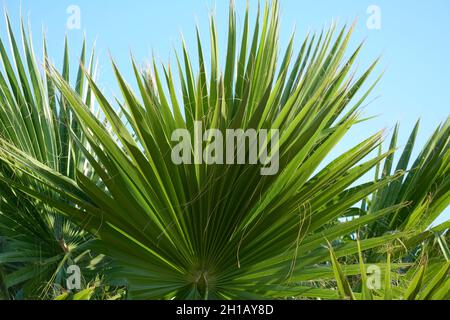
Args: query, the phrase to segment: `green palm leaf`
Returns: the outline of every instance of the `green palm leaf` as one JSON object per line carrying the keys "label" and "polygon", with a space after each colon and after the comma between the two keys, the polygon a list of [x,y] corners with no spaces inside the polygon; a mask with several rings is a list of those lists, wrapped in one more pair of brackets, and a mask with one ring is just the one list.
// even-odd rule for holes
{"label": "green palm leaf", "polygon": [[[0,251],[0,266],[3,270],[2,288],[8,291],[14,298],[35,298],[52,296],[54,286],[65,287],[65,267],[70,264],[89,264],[91,254],[86,245],[93,239],[86,232],[47,206],[11,188],[6,179],[20,180],[27,185],[33,186],[34,190],[45,193],[46,189],[28,177],[14,170],[14,166],[0,160],[0,175],[5,178],[0,181],[0,236],[2,240]],[[79,149],[74,148],[74,144],[69,131],[84,141],[83,135],[77,125],[76,120],[65,99],[57,96],[57,89],[42,68],[44,61],[48,60],[46,45],[44,38],[44,56],[40,59],[35,56],[30,34],[22,22],[21,27],[21,41],[23,45],[23,52],[19,48],[7,13],[6,24],[12,52],[7,53],[3,42],[0,38],[0,59],[4,68],[0,73],[0,137],[35,159],[45,164],[61,174],[74,178],[77,169],[87,173],[88,165]],[[90,106],[90,89],[84,85],[84,73],[78,68],[75,90],[84,100]],[[63,76],[69,80],[69,56],[67,40],[64,55]],[[86,61],[86,47],[84,43],[79,59],[83,65]],[[93,72],[94,56],[92,52],[89,63]]]}
{"label": "green palm leaf", "polygon": [[[8,163],[53,191],[58,197],[42,194],[18,181],[9,181],[17,189],[45,202],[101,238],[100,247],[121,265],[115,277],[126,279],[133,298],[199,298],[280,297],[285,293],[282,287],[329,260],[326,240],[338,240],[370,221],[365,218],[329,227],[361,200],[397,177],[389,177],[354,187],[354,183],[390,153],[362,162],[381,143],[381,132],[370,137],[319,170],[321,164],[332,149],[358,120],[358,108],[363,101],[354,98],[375,66],[376,62],[358,78],[349,74],[361,46],[345,61],[344,56],[353,28],[344,28],[337,33],[335,25],[327,32],[306,39],[292,67],[293,51],[291,42],[280,65],[278,61],[278,3],[267,4],[251,36],[247,11],[242,39],[237,39],[234,7],[230,7],[230,18],[226,63],[223,75],[219,73],[218,41],[214,19],[211,23],[211,73],[207,79],[201,41],[198,41],[200,73],[194,75],[193,64],[184,44],[182,59],[177,58],[183,101],[179,101],[170,66],[160,69],[155,65],[141,74],[133,62],[140,97],[132,91],[114,63],[113,67],[123,95],[119,114],[86,72],[88,83],[111,128],[110,132],[75,90],[68,85],[65,77],[50,66],[48,73],[77,118],[79,127],[92,150],[88,150],[72,129],[74,140],[102,183],[92,179],[79,170],[75,181],[59,175],[56,171],[5,142],[1,143],[2,156]],[[174,145],[171,135],[176,128],[186,128],[193,137],[195,121],[201,121],[204,128],[225,131],[232,128],[251,129],[279,129],[280,146],[270,149],[271,136],[265,143],[271,154],[279,153],[279,175],[262,177],[259,165],[174,165],[170,156]],[[335,243],[336,257],[358,253],[357,242]],[[400,236],[395,234],[361,241],[361,250],[368,250]],[[305,295],[305,287],[293,285],[289,287],[292,295]],[[400,208],[393,206],[377,213],[375,217],[388,215]]]}
{"label": "green palm leaf", "polygon": [[[30,45],[24,45],[30,81],[13,40],[14,63],[10,63],[2,44],[0,50],[6,75],[0,78],[2,109],[0,119],[6,129],[0,140],[2,202],[11,208],[2,216],[10,218],[18,197],[26,197],[30,211],[38,209],[37,217],[56,217],[68,225],[77,224],[82,235],[93,234],[99,240],[88,247],[115,260],[115,268],[107,273],[110,283],[127,285],[130,299],[251,299],[297,297],[333,299],[344,297],[369,299],[378,297],[435,298],[447,295],[441,289],[447,282],[447,270],[424,242],[432,234],[439,233],[438,243],[445,253],[445,225],[426,229],[448,203],[448,123],[438,130],[405,177],[417,129],[413,133],[394,174],[392,170],[396,132],[388,152],[372,156],[373,151],[381,148],[382,132],[367,138],[327,163],[329,154],[354,125],[360,122],[360,107],[380,78],[367,85],[378,59],[358,76],[353,67],[362,45],[345,57],[354,26],[338,28],[333,24],[328,30],[306,37],[298,53],[294,53],[294,36],[281,56],[279,50],[279,8],[276,0],[258,11],[255,27],[251,29],[248,8],[239,39],[234,6],[230,5],[228,36],[222,70],[217,29],[213,18],[210,23],[211,53],[207,58],[197,30],[198,62],[192,60],[184,40],[174,66],[152,64],[147,70],[140,70],[132,58],[132,67],[138,92],[133,91],[114,62],[112,67],[123,97],[113,101],[100,90],[89,67],[79,67],[76,86],[69,85],[68,52],[61,74],[45,56],[46,76],[39,76]],[[269,130],[258,155],[267,151],[269,163],[277,160],[278,170],[275,175],[261,175],[261,164],[236,164],[235,157],[225,164],[200,162],[176,165],[171,156],[178,143],[173,137],[174,130],[185,129],[193,142],[199,122],[204,129],[216,129],[225,136],[228,129],[254,130],[256,134]],[[364,289],[359,293],[354,288],[366,279],[365,258],[385,272],[385,291],[381,294]],[[391,263],[391,252],[382,249],[410,242],[407,248],[423,248],[421,259],[431,253],[427,270],[414,259],[406,259],[403,252],[395,254],[398,261]],[[195,152],[198,147],[211,152],[214,136],[212,132],[202,143],[192,142],[191,156],[199,161],[202,155]],[[382,175],[367,183],[360,182],[363,175],[379,168],[382,161],[386,163]],[[392,288],[391,276],[401,278],[406,285]],[[94,290],[88,288],[74,298],[91,298]],[[94,111],[92,97],[101,110],[102,118]],[[20,272],[11,277],[18,284],[23,280]],[[429,270],[435,270],[440,277],[431,280]],[[34,269],[30,265],[23,273],[30,275]],[[431,202],[428,194],[431,189],[436,191]],[[235,145],[230,155],[243,148]],[[72,297],[67,292],[58,299]],[[52,231],[55,225],[43,224]],[[250,145],[245,154],[248,160]]]}

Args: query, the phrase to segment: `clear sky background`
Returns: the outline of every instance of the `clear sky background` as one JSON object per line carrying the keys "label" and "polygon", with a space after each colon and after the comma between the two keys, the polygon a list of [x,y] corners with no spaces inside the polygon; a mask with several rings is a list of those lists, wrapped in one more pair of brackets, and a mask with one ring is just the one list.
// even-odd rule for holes
{"label": "clear sky background", "polygon": [[[391,131],[396,122],[401,122],[399,143],[402,147],[418,118],[422,120],[414,156],[424,144],[438,124],[444,121],[450,114],[450,0],[394,0],[281,0],[281,33],[280,46],[284,48],[295,26],[299,44],[308,31],[319,31],[332,21],[339,21],[341,25],[359,18],[351,48],[366,38],[366,43],[358,61],[361,70],[382,54],[382,60],[377,72],[387,71],[369,100],[365,109],[365,115],[378,115],[378,117],[356,127],[334,152],[338,153],[378,130],[385,128]],[[109,63],[109,51],[118,63],[126,78],[131,79],[130,50],[138,62],[149,61],[153,52],[157,59],[165,62],[174,57],[173,48],[179,48],[180,33],[184,35],[193,56],[195,52],[195,26],[198,25],[206,41],[208,34],[208,17],[212,11],[217,15],[223,53],[227,20],[228,0],[127,0],[21,0],[0,0],[10,13],[13,23],[17,28],[21,9],[23,17],[30,17],[37,55],[41,50],[42,29],[47,35],[50,56],[57,65],[61,65],[64,35],[68,35],[73,60],[76,61],[82,39],[85,33],[89,45],[96,41],[99,61],[99,83],[110,95],[118,95]],[[368,9],[373,4],[381,9],[381,29],[371,29],[367,27]],[[67,21],[70,16],[67,10],[72,4],[80,7],[81,29],[67,29]],[[242,24],[246,0],[237,0],[239,26]],[[0,34],[5,40],[5,23],[0,23]],[[256,12],[257,1],[250,0],[250,7]],[[441,221],[450,218],[448,209]]]}

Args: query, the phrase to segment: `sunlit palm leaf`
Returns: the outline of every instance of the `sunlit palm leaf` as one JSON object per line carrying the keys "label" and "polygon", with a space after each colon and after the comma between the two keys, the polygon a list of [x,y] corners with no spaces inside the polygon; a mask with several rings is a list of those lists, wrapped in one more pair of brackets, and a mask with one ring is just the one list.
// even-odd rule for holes
{"label": "sunlit palm leaf", "polygon": [[[407,204],[399,201],[347,222],[340,222],[338,218],[349,215],[353,207],[376,191],[392,184],[401,174],[386,177],[362,184],[355,183],[393,151],[369,159],[369,154],[380,146],[382,133],[374,134],[323,167],[325,157],[359,119],[358,111],[374,84],[356,98],[375,66],[375,62],[357,78],[352,69],[361,45],[346,59],[345,55],[353,26],[336,32],[336,27],[306,38],[298,54],[294,56],[292,40],[282,57],[278,57],[278,3],[266,5],[251,34],[248,11],[245,17],[242,38],[238,40],[234,7],[230,9],[228,42],[224,71],[220,74],[218,40],[214,19],[211,20],[211,71],[207,74],[202,42],[198,40],[198,74],[183,42],[182,54],[177,59],[181,99],[171,66],[153,67],[142,72],[133,63],[139,95],[133,92],[113,62],[113,67],[123,98],[117,109],[102,92],[87,71],[88,85],[107,119],[106,126],[94,113],[86,102],[52,66],[47,71],[70,109],[76,114],[79,129],[88,143],[82,141],[74,128],[69,133],[100,180],[94,179],[78,168],[76,178],[62,175],[52,167],[4,140],[0,141],[0,157],[16,170],[29,176],[37,187],[5,176],[6,181],[16,189],[44,202],[99,237],[98,248],[118,261],[120,266],[114,276],[128,283],[130,297],[144,299],[284,298],[290,296],[337,298],[338,292],[317,287],[314,282],[335,278],[327,243],[333,241],[333,261],[379,247],[407,234],[391,233],[356,241],[348,237],[361,228],[401,210]],[[195,121],[201,121],[204,129],[219,129],[223,133],[228,129],[277,129],[281,132],[279,148],[271,148],[271,152],[279,151],[279,174],[272,176],[262,176],[258,165],[212,164],[174,165],[170,154],[176,144],[171,138],[174,129],[186,128],[193,137]],[[339,271],[340,277],[361,273],[360,264]],[[53,191],[43,193],[39,188]]]}

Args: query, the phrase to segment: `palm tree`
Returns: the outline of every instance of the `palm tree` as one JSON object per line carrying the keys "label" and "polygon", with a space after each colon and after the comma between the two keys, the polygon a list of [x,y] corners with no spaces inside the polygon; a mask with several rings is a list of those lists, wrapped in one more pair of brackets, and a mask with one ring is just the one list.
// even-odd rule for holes
{"label": "palm tree", "polygon": [[[369,227],[368,237],[378,236],[392,229],[409,231],[417,235],[427,232],[435,221],[450,204],[449,171],[448,160],[450,156],[450,117],[445,122],[437,128],[408,171],[408,166],[414,146],[419,126],[419,121],[413,130],[403,151],[399,157],[395,172],[408,172],[405,176],[376,191],[371,202],[367,204],[367,213],[388,207],[396,203],[406,202],[410,203],[394,214],[379,220]],[[391,175],[393,163],[394,153],[386,158],[381,175],[385,177]],[[396,125],[391,141],[390,148],[395,150],[399,126]],[[435,231],[448,229],[449,221],[435,228]]]}
{"label": "palm tree", "polygon": [[[113,69],[123,97],[112,101],[100,90],[89,68],[81,67],[78,79],[87,79],[86,89],[101,109],[102,116],[93,111],[93,102],[76,86],[72,87],[65,72],[60,74],[46,58],[47,83],[59,97],[59,109],[69,112],[74,125],[64,125],[74,155],[72,169],[67,172],[26,149],[5,134],[0,140],[0,158],[5,168],[0,173],[6,185],[5,201],[13,201],[19,195],[29,199],[31,208],[39,208],[41,217],[47,214],[62,216],[96,239],[85,247],[114,259],[114,268],[98,271],[113,285],[126,284],[129,299],[208,299],[309,298],[333,299],[349,297],[370,298],[365,289],[358,291],[346,284],[347,278],[365,278],[363,253],[378,253],[379,258],[370,262],[386,274],[399,274],[416,261],[390,261],[383,249],[387,245],[414,239],[409,228],[400,228],[411,196],[400,196],[389,202],[380,202],[379,196],[402,181],[403,169],[393,174],[389,172],[367,183],[361,182],[362,176],[378,167],[383,160],[390,163],[394,150],[371,156],[382,144],[382,132],[366,138],[333,160],[326,162],[327,157],[352,126],[360,122],[360,108],[380,77],[362,91],[377,64],[377,60],[358,76],[353,66],[362,48],[362,43],[347,58],[345,56],[354,25],[338,30],[335,24],[321,33],[307,36],[298,52],[294,54],[294,35],[281,57],[278,48],[279,10],[277,0],[258,11],[254,28],[250,28],[249,8],[246,12],[241,38],[237,37],[236,16],[233,5],[230,6],[228,37],[225,64],[221,69],[216,23],[212,17],[210,24],[211,52],[207,63],[200,35],[197,30],[197,62],[192,60],[184,42],[175,64],[178,80],[174,78],[172,64],[158,66],[154,60],[149,69],[141,70],[132,62],[138,94],[131,89],[114,62]],[[278,159],[279,171],[274,175],[261,175],[261,166],[250,164],[207,164],[203,162],[175,164],[170,155],[179,142],[172,139],[175,130],[184,129],[194,139],[198,122],[206,129],[217,129],[223,136],[230,129],[276,132],[266,136],[259,153],[267,153],[269,161]],[[390,230],[377,231],[378,222],[393,218]],[[214,136],[201,143],[202,150],[211,151]],[[93,291],[88,288],[73,298],[90,298]],[[433,287],[431,298],[446,280],[444,276]],[[398,297],[416,297],[413,293]],[[52,126],[44,124],[43,132]],[[365,237],[356,237],[365,230]],[[367,199],[372,199],[369,210]]]}
{"label": "palm tree", "polygon": [[[399,203],[408,203],[394,212],[368,224],[358,231],[358,238],[369,239],[394,232],[402,232],[406,235],[394,243],[387,244],[383,249],[369,250],[364,253],[361,252],[351,260],[361,262],[361,277],[345,277],[340,271],[341,267],[337,259],[333,259],[338,286],[342,296],[355,298],[355,292],[359,292],[362,298],[395,299],[450,299],[448,288],[450,284],[449,272],[450,264],[450,252],[448,246],[450,219],[438,225],[433,224],[448,206],[450,201],[448,184],[449,168],[448,164],[450,136],[450,118],[437,128],[410,168],[408,168],[419,127],[419,121],[415,126],[403,151],[398,156],[399,160],[395,170],[396,173],[407,172],[402,177],[375,191],[373,195],[363,202],[360,210],[354,210],[354,217],[368,216],[377,211]],[[371,293],[364,284],[368,280],[365,276],[366,264],[387,260],[388,266],[392,260],[400,264],[405,264],[405,269],[384,272],[384,282],[377,292]],[[379,164],[376,171],[376,178],[391,176],[394,157],[394,153],[386,157],[383,170]],[[399,125],[397,125],[391,138],[390,149],[396,148]]]}
{"label": "palm tree", "polygon": [[[358,108],[363,101],[353,99],[375,66],[376,62],[357,79],[349,73],[361,46],[345,61],[344,55],[353,27],[342,29],[335,37],[335,27],[306,39],[293,64],[293,39],[278,65],[278,3],[265,6],[262,20],[258,19],[252,36],[249,27],[249,14],[247,9],[241,45],[238,49],[235,11],[230,8],[228,46],[224,74],[219,73],[218,43],[215,22],[211,20],[211,72],[206,75],[202,43],[198,41],[199,72],[196,77],[187,50],[183,46],[183,63],[177,58],[183,101],[178,101],[171,68],[162,66],[167,88],[162,85],[161,72],[154,62],[151,72],[140,73],[133,61],[140,98],[133,93],[113,63],[114,70],[124,98],[119,107],[124,117],[117,113],[90,76],[86,74],[90,87],[107,119],[112,132],[95,116],[79,95],[55,69],[50,67],[48,72],[77,117],[80,128],[93,151],[88,151],[78,139],[74,139],[102,183],[94,181],[78,170],[75,180],[63,176],[7,143],[2,144],[2,152],[12,166],[49,187],[58,197],[40,193],[19,181],[7,180],[18,189],[44,202],[100,237],[105,253],[120,262],[121,268],[114,276],[126,278],[130,295],[135,298],[240,298],[334,295],[306,284],[294,286],[298,282],[333,278],[333,268],[323,265],[329,258],[325,239],[335,240],[369,222],[398,209],[399,205],[384,209],[369,217],[331,226],[353,205],[393,179],[391,177],[350,188],[352,184],[389,154],[359,163],[381,143],[381,132],[368,138],[314,174],[328,153],[358,119]],[[185,128],[193,135],[195,121],[201,121],[205,128],[224,130],[231,128],[254,129],[278,129],[280,133],[279,149],[270,150],[272,158],[279,151],[280,173],[275,176],[261,176],[257,165],[175,165],[170,158],[172,147],[171,134],[176,129]],[[360,245],[367,250],[400,236],[394,234],[363,240]],[[341,243],[336,249],[337,255],[348,255],[358,251],[355,243]]]}
{"label": "palm tree", "polygon": [[[35,56],[30,34],[21,23],[21,38],[23,45],[23,56],[20,52],[7,13],[6,24],[12,51],[9,56],[3,43],[0,39],[0,58],[5,71],[0,73],[0,136],[6,142],[12,144],[18,149],[63,175],[74,179],[77,169],[88,173],[89,166],[79,150],[75,148],[70,134],[73,134],[83,141],[82,133],[65,99],[57,97],[57,90],[49,77],[40,73],[40,62]],[[12,188],[6,179],[0,181],[0,269],[3,273],[2,286],[4,294],[14,299],[25,298],[49,298],[65,289],[66,267],[72,264],[89,265],[94,257],[88,246],[93,237],[48,206]],[[1,175],[8,179],[19,180],[41,192],[46,190],[24,175],[18,172],[6,161],[0,161]],[[75,90],[84,100],[86,104],[92,106],[90,89],[85,86],[85,76],[79,67],[75,86]],[[66,39],[64,57],[63,76],[67,81],[70,77],[68,44]],[[79,61],[84,64],[86,59],[86,47],[84,43]],[[90,59],[90,73],[94,72],[94,57],[93,52]],[[43,62],[48,59],[45,38]],[[89,270],[84,275],[89,280]]]}

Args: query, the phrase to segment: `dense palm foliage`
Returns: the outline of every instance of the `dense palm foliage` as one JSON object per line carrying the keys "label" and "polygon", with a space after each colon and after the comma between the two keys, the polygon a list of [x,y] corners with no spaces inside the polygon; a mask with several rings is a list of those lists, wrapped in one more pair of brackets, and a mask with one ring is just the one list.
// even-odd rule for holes
{"label": "dense palm foliage", "polygon": [[[47,75],[41,76],[39,69],[40,60],[47,60],[46,44],[44,39],[44,57],[39,60],[35,56],[31,39],[27,34],[24,24],[21,25],[21,38],[23,46],[22,57],[7,14],[6,24],[11,50],[9,56],[3,42],[0,40],[0,55],[5,74],[0,72],[0,133],[2,138],[24,152],[63,175],[74,179],[77,169],[87,172],[88,164],[82,158],[81,152],[74,147],[70,132],[82,140],[82,133],[64,99],[57,96],[55,86]],[[4,275],[3,284],[7,296],[18,298],[23,297],[51,297],[65,289],[66,266],[71,264],[90,265],[93,257],[87,247],[92,237],[51,208],[11,188],[5,179],[0,182],[0,232],[1,240],[0,263]],[[21,179],[23,182],[34,186],[35,190],[43,190],[40,186],[25,176],[18,174],[5,162],[1,160],[2,175],[10,179]],[[86,87],[83,73],[79,67],[75,88],[76,92],[90,105],[90,89]],[[70,76],[68,46],[66,41],[64,56],[63,77],[68,80]],[[84,64],[86,55],[85,44],[79,60]],[[93,55],[91,55],[91,72],[93,69]],[[95,272],[90,277],[96,277]]]}
{"label": "dense palm foliage", "polygon": [[[385,216],[365,226],[358,231],[358,236],[366,239],[382,235],[396,230],[405,232],[405,236],[400,238],[397,242],[389,243],[384,247],[385,255],[381,255],[376,251],[360,252],[355,260],[360,262],[362,276],[366,273],[365,263],[386,260],[409,264],[408,268],[398,272],[385,273],[384,286],[373,295],[362,284],[368,280],[363,277],[349,280],[339,273],[339,263],[334,261],[337,270],[336,279],[341,281],[340,291],[343,296],[351,296],[352,290],[342,290],[346,287],[362,290],[363,298],[406,299],[450,299],[449,293],[450,280],[448,276],[450,265],[449,235],[448,231],[450,220],[437,225],[432,225],[436,218],[440,216],[448,205],[450,200],[448,182],[449,167],[448,169],[450,117],[443,125],[439,126],[430,138],[426,145],[412,165],[408,168],[415,141],[419,128],[419,122],[414,128],[403,151],[399,155],[399,160],[395,172],[408,171],[405,175],[378,190],[370,197],[364,201],[361,210],[354,210],[354,216],[369,215],[373,212],[400,202],[409,203],[393,214]],[[394,153],[386,158],[382,172],[380,172],[381,164],[377,168],[376,175],[390,176],[393,164]],[[399,128],[397,124],[392,136],[390,148],[395,148]],[[397,287],[391,284],[398,283]]]}
{"label": "dense palm foliage", "polygon": [[[448,222],[433,229],[428,227],[448,205],[449,122],[438,129],[405,176],[417,129],[413,133],[395,171],[391,173],[397,129],[388,151],[381,153],[382,132],[367,137],[327,164],[325,159],[353,125],[361,122],[359,109],[378,80],[368,83],[377,60],[358,76],[353,66],[362,47],[358,46],[346,57],[353,26],[338,29],[335,25],[321,33],[308,36],[296,53],[293,36],[283,55],[279,56],[278,40],[279,26],[278,5],[275,0],[260,12],[252,29],[248,9],[239,38],[234,7],[230,7],[227,49],[222,70],[217,29],[213,18],[210,24],[210,57],[206,57],[199,31],[197,61],[192,60],[184,43],[174,66],[152,64],[151,68],[141,71],[132,60],[137,92],[125,80],[113,61],[113,69],[123,98],[111,101],[96,84],[92,66],[84,67],[84,48],[75,86],[69,84],[67,50],[63,72],[59,73],[44,54],[46,72],[41,76],[25,31],[22,35],[28,72],[12,39],[13,63],[1,46],[6,78],[1,74],[0,117],[1,200],[0,216],[0,275],[5,293],[28,287],[52,286],[58,282],[55,277],[69,258],[87,260],[82,274],[96,273],[112,285],[126,285],[128,298],[140,299],[323,298],[446,298],[445,287],[448,283]],[[261,166],[246,164],[174,164],[170,153],[177,143],[171,140],[175,129],[186,129],[195,137],[195,121],[200,121],[205,129],[217,129],[224,133],[229,129],[279,129],[279,144],[273,135],[267,137],[263,145],[271,160],[279,155],[279,173],[272,176],[260,175]],[[365,286],[367,262],[383,271],[385,282],[382,294]],[[47,272],[38,278],[31,274],[42,260],[32,239],[51,234],[45,241],[46,259]],[[114,261],[114,267],[98,270],[91,252],[107,255]],[[91,298],[94,291],[93,285],[73,298]],[[372,170],[377,171],[375,180],[365,183],[360,179]],[[16,248],[25,245],[29,252]],[[26,298],[37,296],[23,292]]]}

